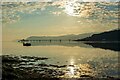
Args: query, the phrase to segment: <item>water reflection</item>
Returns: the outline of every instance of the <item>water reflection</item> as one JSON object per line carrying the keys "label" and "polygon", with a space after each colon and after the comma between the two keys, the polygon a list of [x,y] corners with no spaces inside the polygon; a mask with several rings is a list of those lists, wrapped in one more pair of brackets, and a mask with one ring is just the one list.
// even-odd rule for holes
{"label": "water reflection", "polygon": [[85,43],[92,46],[95,48],[107,49],[115,51],[120,51],[119,44],[120,46],[120,43]]}
{"label": "water reflection", "polygon": [[86,42],[88,41],[84,42],[85,41],[81,42],[69,41],[51,41],[53,42],[49,41],[41,41],[43,42],[39,41],[41,42],[38,41],[36,42],[30,42],[31,46],[61,46],[74,47],[76,46],[81,47],[90,48],[94,47],[95,48],[99,48],[107,50],[107,49],[110,50],[116,51],[120,51],[119,45],[120,45],[119,41],[118,43],[106,42],[102,42],[98,43],[94,42]]}
{"label": "water reflection", "polygon": [[[56,73],[57,77],[70,78],[88,77],[100,77],[104,75],[114,76],[118,76],[118,52],[114,51],[101,49],[98,48],[80,47],[81,46],[77,47],[68,46],[56,45],[52,46],[48,45],[41,45],[26,47],[22,46],[22,44],[17,42],[18,43],[12,42],[4,42],[3,45],[3,54],[23,55],[32,56],[36,56],[45,57],[49,58],[49,59],[43,62],[44,61],[36,62],[37,61],[33,62],[31,59],[32,62],[28,61],[28,64],[27,62],[23,64],[24,63],[20,63],[23,65],[19,65],[21,69],[21,66],[24,70],[25,69],[29,66],[30,66],[32,70],[35,68],[35,70],[46,69],[45,71],[54,70],[56,71],[52,72],[53,74]],[[59,74],[59,71],[62,72],[60,76]],[[39,71],[37,71],[40,73],[43,73]],[[14,67],[18,67],[17,65]],[[78,45],[77,42],[76,44]],[[24,68],[25,66],[26,68]]]}
{"label": "water reflection", "polygon": [[90,65],[91,64],[79,64],[77,65],[71,65],[67,66],[66,71],[64,77],[67,78],[74,78],[87,77],[96,77],[94,76],[98,74],[96,73],[95,72]]}
{"label": "water reflection", "polygon": [[90,64],[85,63],[87,64],[75,64],[75,60],[72,56],[70,59],[70,64],[66,67],[66,71],[64,77],[67,78],[74,78],[87,77],[95,77],[95,75],[97,75],[93,70],[93,69],[90,65]]}
{"label": "water reflection", "polygon": [[92,47],[89,45],[85,44],[81,42],[67,41],[60,41],[62,42],[58,41],[53,41],[51,42],[47,41],[44,41],[40,42],[30,42],[32,46],[60,46],[73,47],[77,46],[80,47]]}
{"label": "water reflection", "polygon": [[75,75],[75,68],[74,64],[75,66],[74,62],[74,58],[71,58],[70,61],[70,66],[67,67],[68,71],[66,74],[67,75],[70,77],[74,77]]}

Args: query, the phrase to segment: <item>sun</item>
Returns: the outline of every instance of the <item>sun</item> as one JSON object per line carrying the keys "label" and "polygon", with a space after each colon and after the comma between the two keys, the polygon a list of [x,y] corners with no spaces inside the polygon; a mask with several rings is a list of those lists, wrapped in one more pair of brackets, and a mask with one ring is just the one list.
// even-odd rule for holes
{"label": "sun", "polygon": [[73,16],[86,18],[90,17],[92,14],[92,12],[93,14],[96,8],[97,8],[95,4],[91,2],[92,3],[84,3],[84,4],[77,1],[67,1],[65,5],[65,13],[69,15],[69,16]]}
{"label": "sun", "polygon": [[66,13],[71,16],[78,16],[79,14],[79,10],[77,9],[80,9],[80,5],[77,1],[76,3],[76,0],[72,0],[74,1],[67,1],[65,5],[65,13]]}
{"label": "sun", "polygon": [[65,12],[69,15],[73,16],[74,14],[74,6],[73,8],[72,3],[69,3],[65,5]]}

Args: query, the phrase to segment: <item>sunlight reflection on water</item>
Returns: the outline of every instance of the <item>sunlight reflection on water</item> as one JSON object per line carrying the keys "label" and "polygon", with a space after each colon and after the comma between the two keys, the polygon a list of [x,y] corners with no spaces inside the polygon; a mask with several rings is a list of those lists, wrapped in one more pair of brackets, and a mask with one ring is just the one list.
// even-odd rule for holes
{"label": "sunlight reflection on water", "polygon": [[[10,54],[19,56],[20,55],[34,56],[45,57],[49,58],[48,60],[43,62],[39,61],[37,62],[32,62],[32,66],[31,65],[31,63],[27,64],[21,65],[21,67],[25,67],[31,66],[32,69],[34,68],[32,67],[38,68],[42,68],[37,64],[46,64],[48,65],[50,69],[54,69],[62,71],[65,74],[57,77],[70,78],[77,78],[86,76],[89,77],[101,77],[103,75],[118,76],[118,70],[117,72],[118,64],[118,52],[113,51],[109,50],[100,49],[92,48],[80,47],[56,46],[39,46],[23,47],[22,44],[19,44],[15,42],[3,42],[3,52],[4,56],[6,54],[10,55]],[[59,67],[59,68],[52,66],[49,65],[54,65]],[[58,66],[62,66],[65,65],[64,67],[60,67]]]}
{"label": "sunlight reflection on water", "polygon": [[96,74],[95,73],[92,68],[89,64],[77,64],[76,66],[75,61],[76,60],[72,57],[71,56],[70,63],[67,67],[66,70],[64,77],[67,78],[79,78],[84,75],[86,75],[88,78],[88,76],[91,77],[95,75],[98,75]]}
{"label": "sunlight reflection on water", "polygon": [[70,76],[68,77],[74,77],[75,73],[74,60],[74,58],[71,58],[70,61],[70,65],[72,65],[67,67],[68,71],[68,73],[66,73]]}

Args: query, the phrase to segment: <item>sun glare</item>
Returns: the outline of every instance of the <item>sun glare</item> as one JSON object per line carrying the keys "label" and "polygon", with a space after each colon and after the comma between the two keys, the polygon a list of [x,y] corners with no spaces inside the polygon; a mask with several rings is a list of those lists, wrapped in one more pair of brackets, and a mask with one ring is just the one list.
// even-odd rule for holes
{"label": "sun glare", "polygon": [[88,17],[92,14],[95,7],[96,6],[92,3],[87,3],[83,4],[76,1],[67,1],[65,5],[65,13],[66,13],[71,16],[84,17]]}
{"label": "sun glare", "polygon": [[73,7],[70,5],[65,5],[65,10],[67,14],[72,16],[74,13]]}
{"label": "sun glare", "polygon": [[73,1],[67,1],[65,5],[65,11],[68,15],[73,16],[79,16],[79,15],[80,11],[79,13],[80,5],[77,1],[76,3],[76,0]]}

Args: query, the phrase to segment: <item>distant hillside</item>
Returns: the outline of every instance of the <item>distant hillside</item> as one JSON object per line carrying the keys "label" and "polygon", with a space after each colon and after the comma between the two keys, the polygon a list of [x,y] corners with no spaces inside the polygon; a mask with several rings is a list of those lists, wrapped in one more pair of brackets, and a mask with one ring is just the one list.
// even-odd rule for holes
{"label": "distant hillside", "polygon": [[94,33],[87,33],[83,34],[76,35],[72,34],[70,35],[56,36],[31,36],[25,39],[28,40],[74,40],[80,38],[78,39],[83,39],[84,38],[92,35]]}
{"label": "distant hillside", "polygon": [[77,39],[74,41],[120,41],[120,37],[119,39],[120,34],[120,30],[112,30],[114,31],[110,31],[97,34],[93,34],[92,36],[81,39]]}

